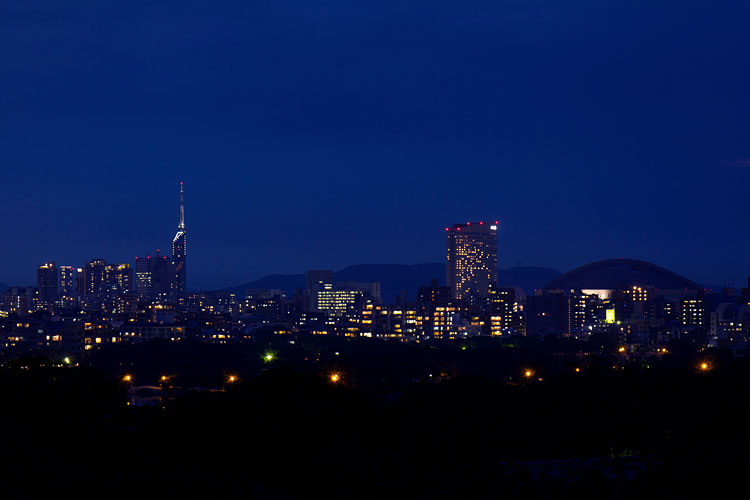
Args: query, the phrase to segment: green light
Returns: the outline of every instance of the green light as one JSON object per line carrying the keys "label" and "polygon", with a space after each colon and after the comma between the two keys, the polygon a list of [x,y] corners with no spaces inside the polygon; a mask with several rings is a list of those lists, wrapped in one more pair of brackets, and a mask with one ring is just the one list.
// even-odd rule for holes
{"label": "green light", "polygon": [[270,362],[274,360],[275,356],[274,353],[270,352],[266,352],[263,357],[266,362]]}
{"label": "green light", "polygon": [[461,347],[461,350],[466,350],[467,348],[465,345]]}
{"label": "green light", "polygon": [[70,364],[71,362],[70,358],[69,357],[65,357],[63,360],[64,363],[66,364]]}

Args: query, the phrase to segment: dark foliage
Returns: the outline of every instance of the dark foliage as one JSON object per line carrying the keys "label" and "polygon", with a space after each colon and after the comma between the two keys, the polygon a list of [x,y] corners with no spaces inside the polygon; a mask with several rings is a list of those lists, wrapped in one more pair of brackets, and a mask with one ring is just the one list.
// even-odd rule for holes
{"label": "dark foliage", "polygon": [[[2,441],[0,494],[4,497],[158,495],[171,498],[489,498],[610,498],[715,496],[719,488],[742,484],[749,434],[750,403],[743,393],[750,379],[750,361],[729,359],[722,353],[681,352],[663,359],[613,364],[608,353],[598,353],[599,362],[578,363],[581,371],[572,370],[576,357],[565,341],[517,339],[498,343],[483,339],[462,344],[411,345],[313,340],[303,344],[210,347],[202,344],[149,344],[100,352],[86,361],[91,367],[63,367],[46,358],[20,358],[0,369]],[[119,380],[125,371],[149,384],[161,373],[156,367],[176,373],[169,386],[184,382],[225,387],[224,391],[189,391],[186,384],[159,407],[126,407],[128,385]],[[698,359],[712,359],[712,371],[701,373],[694,368]],[[228,369],[239,374],[241,383],[222,383]],[[521,378],[517,370],[532,365],[535,377]],[[334,385],[327,375],[334,369],[344,377]],[[272,363],[262,359],[265,352],[275,353]]]}

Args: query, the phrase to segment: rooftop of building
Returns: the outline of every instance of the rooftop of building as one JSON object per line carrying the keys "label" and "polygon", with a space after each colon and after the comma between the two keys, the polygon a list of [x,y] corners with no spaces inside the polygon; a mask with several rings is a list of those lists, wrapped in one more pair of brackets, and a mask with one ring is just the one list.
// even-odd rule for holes
{"label": "rooftop of building", "polygon": [[499,223],[496,219],[495,221],[482,221],[470,222],[454,224],[451,226],[446,227],[446,231],[457,231],[469,229],[483,229],[488,231],[492,230],[496,230]]}

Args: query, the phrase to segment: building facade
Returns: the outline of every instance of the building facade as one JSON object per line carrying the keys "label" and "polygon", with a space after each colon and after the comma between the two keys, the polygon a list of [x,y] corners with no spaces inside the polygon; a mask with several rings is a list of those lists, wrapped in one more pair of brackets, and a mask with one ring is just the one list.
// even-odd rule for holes
{"label": "building facade", "polygon": [[135,290],[139,297],[144,298],[151,298],[161,295],[166,295],[171,296],[177,291],[177,273],[175,269],[174,261],[165,256],[161,256],[158,249],[155,257],[149,256],[136,258],[135,271]]}
{"label": "building facade", "polygon": [[124,263],[118,264],[110,264],[105,267],[104,277],[105,287],[106,291],[110,292],[125,293],[130,292],[133,288],[133,270],[130,264]]}
{"label": "building facade", "polygon": [[50,305],[58,296],[58,269],[56,266],[54,260],[43,264],[38,267],[37,276],[37,280],[40,300]]}
{"label": "building facade", "polygon": [[332,292],[334,288],[334,284],[333,271],[329,270],[309,270],[306,274],[306,287],[305,291],[306,305],[305,309],[310,312],[319,311],[321,294]]}
{"label": "building facade", "polygon": [[102,259],[95,258],[88,261],[83,269],[83,291],[82,295],[86,297],[93,296],[101,292],[104,284],[106,261]]}
{"label": "building facade", "polygon": [[75,297],[77,294],[76,286],[77,268],[72,266],[60,266],[60,286],[59,291],[60,295],[67,297]]}
{"label": "building facade", "polygon": [[497,223],[473,222],[468,222],[463,224],[457,224],[446,228],[447,242],[446,283],[451,289],[454,299],[466,302],[478,302],[488,297],[491,284],[497,283],[498,255]]}

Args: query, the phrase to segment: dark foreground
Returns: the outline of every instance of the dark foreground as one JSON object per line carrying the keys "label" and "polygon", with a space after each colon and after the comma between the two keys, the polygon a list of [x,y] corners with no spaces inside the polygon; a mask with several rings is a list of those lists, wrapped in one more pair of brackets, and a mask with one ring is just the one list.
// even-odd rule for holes
{"label": "dark foreground", "polygon": [[[10,361],[0,371],[0,498],[88,497],[237,498],[661,498],[716,497],[735,486],[743,488],[750,437],[750,363],[744,359],[714,361],[710,371],[695,370],[694,359],[610,366],[611,358],[576,371],[566,362],[545,369],[544,377],[509,378],[465,372],[460,362],[438,382],[423,381],[359,384],[351,377],[332,383],[329,368],[317,370],[282,359],[223,386],[224,391],[189,391],[165,384],[165,402],[152,407],[127,406],[128,389],[109,358],[90,361],[86,367],[60,367],[39,358]],[[385,374],[391,372],[394,352],[381,362]],[[147,358],[164,346],[140,347]],[[130,357],[123,365],[137,365]]]}

